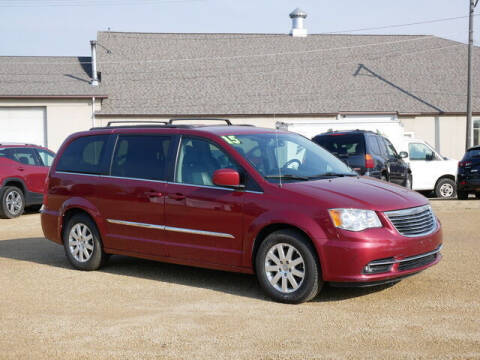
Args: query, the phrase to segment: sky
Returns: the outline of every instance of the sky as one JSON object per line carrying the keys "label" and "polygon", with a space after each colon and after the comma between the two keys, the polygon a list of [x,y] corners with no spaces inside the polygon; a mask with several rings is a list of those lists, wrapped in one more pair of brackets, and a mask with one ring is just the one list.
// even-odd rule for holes
{"label": "sky", "polygon": [[[428,34],[467,43],[468,37],[468,12],[469,0],[303,0],[0,0],[0,56],[82,56],[90,54],[89,41],[96,38],[97,31],[162,32],[189,33],[289,33],[291,22],[288,14],[298,6],[309,14],[305,23],[309,33],[325,33],[336,32],[380,34]],[[358,31],[352,30],[428,21],[454,17],[465,17],[459,19],[400,27]],[[480,16],[475,16],[474,43],[480,46]],[[475,12],[480,13],[480,3]]]}

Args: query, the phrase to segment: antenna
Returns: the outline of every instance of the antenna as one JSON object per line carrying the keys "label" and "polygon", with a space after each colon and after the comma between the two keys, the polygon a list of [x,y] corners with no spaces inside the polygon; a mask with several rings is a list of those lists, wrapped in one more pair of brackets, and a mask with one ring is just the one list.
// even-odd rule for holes
{"label": "antenna", "polygon": [[[278,130],[275,126],[275,131],[276,149],[275,153],[276,151],[277,164],[279,175],[279,186],[282,187],[282,175],[280,165],[279,154],[278,149],[279,151],[278,134]],[[275,114],[274,112],[273,117],[274,123],[275,121]]]}

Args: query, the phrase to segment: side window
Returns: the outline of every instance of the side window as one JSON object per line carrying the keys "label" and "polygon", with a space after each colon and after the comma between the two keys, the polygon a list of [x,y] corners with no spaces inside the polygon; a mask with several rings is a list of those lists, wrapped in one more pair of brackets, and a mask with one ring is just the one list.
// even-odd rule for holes
{"label": "side window", "polygon": [[228,155],[218,146],[206,140],[184,137],[183,136],[176,166],[175,181],[179,183],[214,186],[212,179],[214,172],[219,169],[228,168],[239,170],[238,166],[234,164]]}
{"label": "side window", "polygon": [[36,166],[40,165],[37,157],[33,148],[13,148],[11,149],[7,149],[7,153],[9,158],[15,161],[25,165],[31,165]]}
{"label": "side window", "polygon": [[378,143],[376,140],[375,136],[369,135],[367,137],[370,150],[372,153],[378,155],[382,155],[379,148]]}
{"label": "side window", "polygon": [[431,149],[424,144],[420,143],[409,143],[409,154],[410,160],[433,160],[435,159],[435,155],[432,149]]}
{"label": "side window", "polygon": [[111,175],[120,177],[135,178],[151,180],[166,180],[166,161],[171,141],[171,136],[129,135],[121,135],[118,139],[113,158],[111,170]]}
{"label": "side window", "polygon": [[61,156],[58,163],[56,170],[70,172],[94,174],[99,174],[105,172],[105,156],[108,138],[108,135],[96,135],[92,136],[87,136],[79,138],[70,143]]}
{"label": "side window", "polygon": [[55,154],[51,152],[45,150],[37,149],[37,151],[44,166],[48,166],[48,167],[52,165]]}
{"label": "side window", "polygon": [[387,153],[390,158],[397,158],[398,156],[398,155],[393,145],[388,139],[384,138],[383,137],[384,143],[385,141]]}
{"label": "side window", "polygon": [[375,139],[377,142],[379,150],[379,154],[383,156],[388,156],[388,153],[386,148],[387,146],[386,144],[380,136],[375,136]]}

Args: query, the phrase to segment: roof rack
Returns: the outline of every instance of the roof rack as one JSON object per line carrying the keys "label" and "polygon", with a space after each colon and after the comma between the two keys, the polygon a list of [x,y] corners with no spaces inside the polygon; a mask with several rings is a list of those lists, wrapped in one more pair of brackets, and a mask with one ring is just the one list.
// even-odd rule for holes
{"label": "roof rack", "polygon": [[229,119],[215,118],[173,118],[168,121],[168,124],[172,125],[175,121],[218,121],[225,121],[228,127],[233,125]]}
{"label": "roof rack", "polygon": [[37,145],[30,143],[26,143],[10,142],[2,142],[1,141],[0,146],[7,146],[5,145],[12,146],[37,146]]}
{"label": "roof rack", "polygon": [[132,121],[124,120],[122,121],[110,121],[107,123],[107,127],[111,127],[113,123],[114,124],[123,124],[134,123],[157,124],[161,124],[166,125],[170,122],[164,121]]}
{"label": "roof rack", "polygon": [[[155,127],[168,128],[191,128],[199,126],[208,126],[206,125],[202,125],[188,124],[180,125],[174,124],[174,122],[181,121],[199,121],[197,122],[206,121],[224,121],[227,126],[232,126],[231,121],[227,119],[215,118],[173,118],[168,120],[148,121],[143,121],[135,120],[131,121],[127,120],[122,120],[108,121],[107,126],[97,127],[93,127],[89,130],[96,130],[116,128],[130,128],[147,127],[151,128]],[[241,125],[244,126],[254,126],[252,125]]]}

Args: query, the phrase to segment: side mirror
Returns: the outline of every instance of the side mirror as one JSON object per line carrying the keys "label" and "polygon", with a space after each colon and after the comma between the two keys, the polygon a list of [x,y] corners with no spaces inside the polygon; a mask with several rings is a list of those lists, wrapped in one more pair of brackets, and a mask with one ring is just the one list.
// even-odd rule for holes
{"label": "side mirror", "polygon": [[404,158],[408,158],[408,152],[404,151],[402,151],[399,153],[399,157],[403,159]]}
{"label": "side mirror", "polygon": [[432,153],[428,154],[426,154],[425,159],[427,161],[433,161],[434,159],[434,154]]}
{"label": "side mirror", "polygon": [[215,171],[213,175],[213,179],[212,179],[214,184],[219,186],[239,188],[244,187],[240,185],[240,174],[235,170],[227,168],[224,169],[220,169]]}

